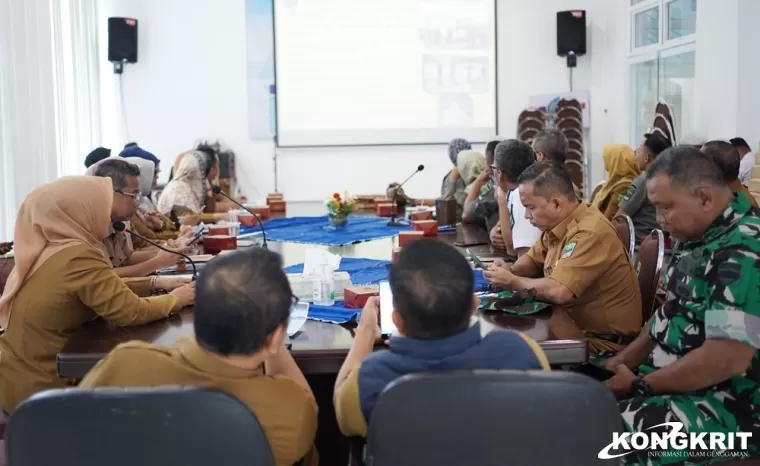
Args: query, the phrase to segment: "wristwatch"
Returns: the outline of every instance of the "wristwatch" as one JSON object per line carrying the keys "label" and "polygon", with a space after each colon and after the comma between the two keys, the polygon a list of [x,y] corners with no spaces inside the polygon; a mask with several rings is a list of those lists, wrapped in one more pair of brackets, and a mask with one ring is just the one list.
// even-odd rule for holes
{"label": "wristwatch", "polygon": [[643,378],[639,377],[634,380],[631,384],[630,390],[632,395],[638,397],[650,397],[654,395],[654,391],[651,387]]}

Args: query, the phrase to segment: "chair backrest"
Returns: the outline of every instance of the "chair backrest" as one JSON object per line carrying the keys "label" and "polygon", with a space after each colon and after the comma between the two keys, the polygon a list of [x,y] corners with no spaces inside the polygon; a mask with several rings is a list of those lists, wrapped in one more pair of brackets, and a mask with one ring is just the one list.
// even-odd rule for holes
{"label": "chair backrest", "polygon": [[623,425],[613,396],[603,385],[584,375],[566,372],[532,371],[458,371],[446,373],[422,373],[404,376],[387,387],[379,398],[371,416],[366,447],[366,464],[374,466],[438,466],[444,464],[490,466],[533,466],[538,465],[589,466],[609,463],[598,459],[598,452],[612,442],[613,432],[623,432]]}
{"label": "chair backrest", "polygon": [[612,223],[628,254],[629,260],[633,260],[635,252],[635,233],[633,221],[628,215],[617,215],[612,219]]}
{"label": "chair backrest", "polygon": [[243,404],[232,396],[217,391],[178,387],[138,388],[60,389],[40,393],[21,403],[10,417],[5,437],[6,459],[9,465],[68,466],[165,466],[252,465],[273,466],[274,462],[269,444],[254,414]]}
{"label": "chair backrest", "polygon": [[600,182],[599,182],[593,190],[590,197],[589,202],[593,202],[594,199],[598,193],[601,189],[605,182],[604,180]]}
{"label": "chair backrest", "polygon": [[638,279],[642,300],[642,320],[645,324],[654,312],[657,289],[662,269],[664,264],[665,244],[664,235],[661,230],[655,228],[647,237],[642,240],[636,259],[636,263],[635,267],[638,275]]}

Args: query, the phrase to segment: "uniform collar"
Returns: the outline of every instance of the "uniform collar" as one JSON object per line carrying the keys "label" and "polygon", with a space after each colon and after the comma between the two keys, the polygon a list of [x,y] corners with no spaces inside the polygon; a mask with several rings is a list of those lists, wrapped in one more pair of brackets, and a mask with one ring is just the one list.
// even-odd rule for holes
{"label": "uniform collar", "polygon": [[736,194],[734,199],[718,217],[713,222],[698,241],[685,243],[685,246],[695,246],[713,241],[724,234],[731,229],[746,215],[750,212],[752,206],[749,200],[743,192],[739,191]]}
{"label": "uniform collar", "polygon": [[177,346],[183,357],[193,366],[203,372],[230,378],[252,378],[264,375],[263,365],[262,365],[253,370],[244,369],[226,363],[222,360],[214,356],[200,346],[194,336],[189,336],[178,341]]}
{"label": "uniform collar", "polygon": [[398,336],[390,338],[390,348],[392,352],[418,359],[435,359],[439,360],[462,353],[467,349],[479,343],[482,339],[480,326],[480,322],[476,322],[467,329],[455,335],[446,338],[434,340],[421,340]]}
{"label": "uniform collar", "polygon": [[561,222],[556,226],[550,230],[550,233],[557,239],[561,240],[566,234],[570,223],[576,220],[584,214],[588,210],[588,206],[585,202],[580,202],[578,206]]}

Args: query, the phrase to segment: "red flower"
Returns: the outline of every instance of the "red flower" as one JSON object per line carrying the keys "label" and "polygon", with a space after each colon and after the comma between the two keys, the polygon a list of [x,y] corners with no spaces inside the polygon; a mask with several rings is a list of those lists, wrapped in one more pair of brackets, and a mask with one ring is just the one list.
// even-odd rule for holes
{"label": "red flower", "polygon": [[334,193],[333,196],[334,199],[339,200],[341,196],[340,195],[339,193]]}

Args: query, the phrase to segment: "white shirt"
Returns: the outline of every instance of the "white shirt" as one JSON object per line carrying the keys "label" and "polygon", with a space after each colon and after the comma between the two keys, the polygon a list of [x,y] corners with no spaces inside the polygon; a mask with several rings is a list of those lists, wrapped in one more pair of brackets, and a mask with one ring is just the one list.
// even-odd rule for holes
{"label": "white shirt", "polygon": [[740,163],[739,178],[740,182],[747,187],[749,181],[751,178],[751,171],[755,164],[755,154],[751,151],[743,156]]}
{"label": "white shirt", "polygon": [[510,216],[510,222],[512,233],[512,243],[515,250],[522,248],[530,248],[537,242],[541,235],[541,230],[531,224],[525,217],[525,208],[520,199],[519,192],[519,188],[508,192],[507,200]]}

